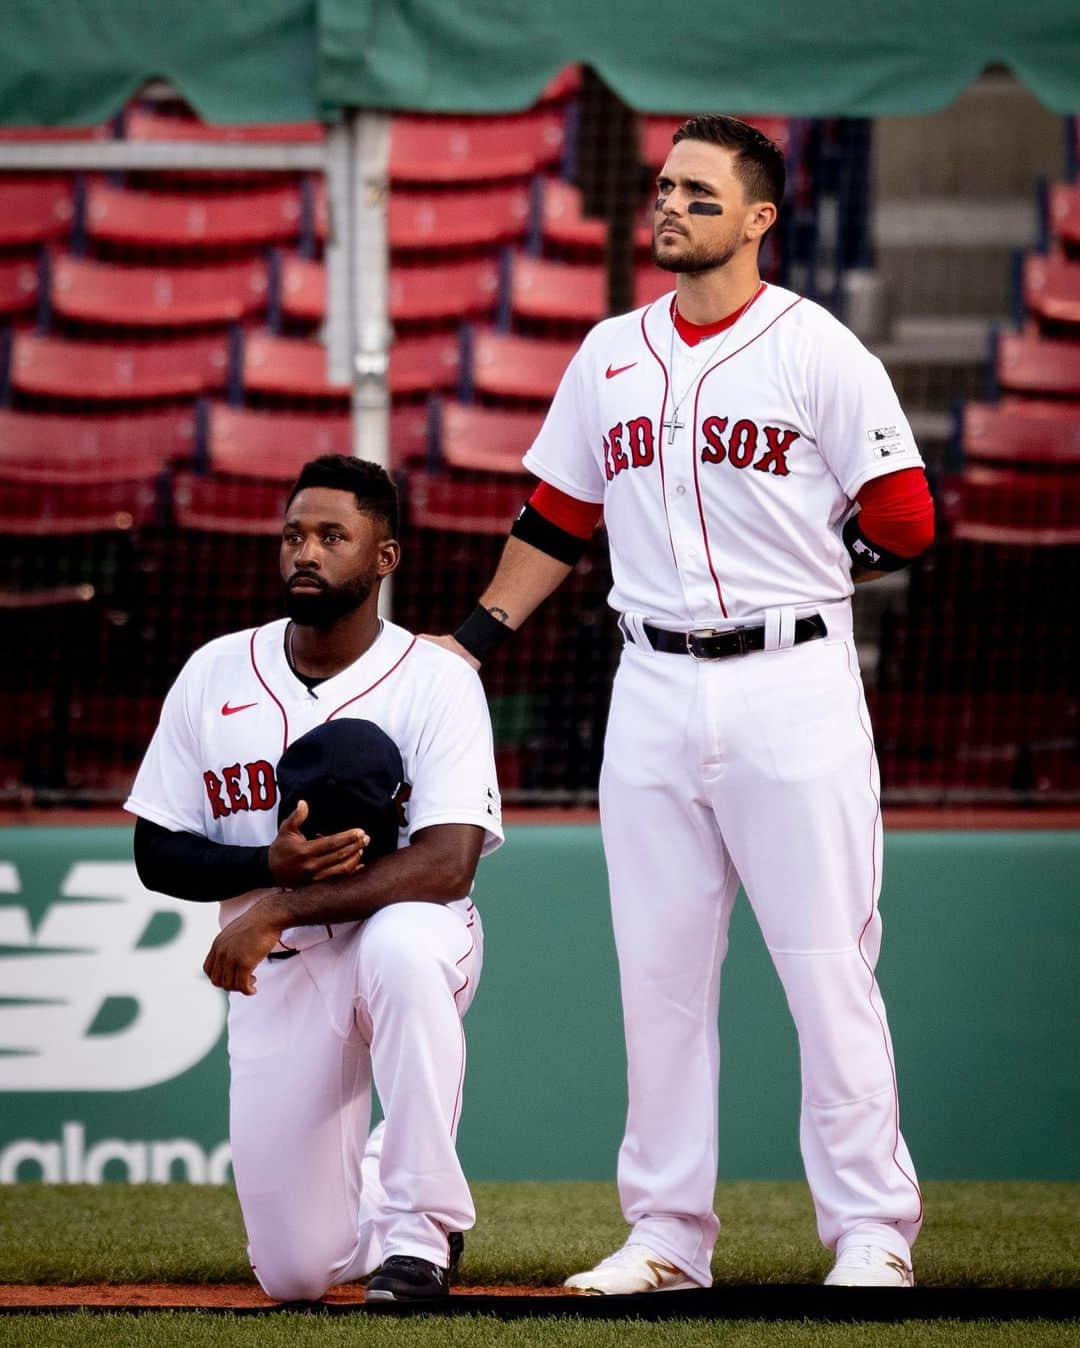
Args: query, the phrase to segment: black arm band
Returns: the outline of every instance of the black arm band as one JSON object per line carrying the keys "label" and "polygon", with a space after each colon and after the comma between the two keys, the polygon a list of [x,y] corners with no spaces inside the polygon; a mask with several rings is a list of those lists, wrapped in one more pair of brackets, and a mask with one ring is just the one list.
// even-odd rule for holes
{"label": "black arm band", "polygon": [[843,528],[842,537],[854,567],[867,571],[893,572],[902,569],[913,561],[914,557],[904,557],[888,551],[865,536],[860,530],[857,513],[848,519]]}
{"label": "black arm band", "polygon": [[519,514],[510,531],[511,535],[532,546],[566,565],[574,566],[585,552],[589,541],[565,530],[553,523],[533,507],[527,503]]}
{"label": "black arm band", "polygon": [[480,662],[513,634],[514,629],[496,618],[482,606],[478,605],[453,635],[455,640]]}
{"label": "black arm band", "polygon": [[269,848],[227,845],[185,832],[173,832],[142,818],[137,818],[134,835],[134,858],[139,879],[147,889],[183,899],[198,901],[214,901],[226,899],[274,884],[269,865]]}

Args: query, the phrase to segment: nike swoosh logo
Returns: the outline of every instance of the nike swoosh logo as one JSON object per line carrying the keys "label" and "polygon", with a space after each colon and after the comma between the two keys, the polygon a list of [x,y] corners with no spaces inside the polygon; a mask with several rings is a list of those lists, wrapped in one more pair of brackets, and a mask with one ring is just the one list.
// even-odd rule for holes
{"label": "nike swoosh logo", "polygon": [[230,706],[227,701],[222,707],[221,712],[222,716],[229,716],[258,705],[256,702],[235,706]]}
{"label": "nike swoosh logo", "polygon": [[609,365],[606,371],[606,378],[609,379],[613,378],[629,369],[634,367],[639,362],[634,362],[614,369]]}

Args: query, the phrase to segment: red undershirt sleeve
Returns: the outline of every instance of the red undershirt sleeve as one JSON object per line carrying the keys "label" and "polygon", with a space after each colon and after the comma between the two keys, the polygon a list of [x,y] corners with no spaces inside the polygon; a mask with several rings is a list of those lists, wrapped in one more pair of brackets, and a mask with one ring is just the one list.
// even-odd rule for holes
{"label": "red undershirt sleeve", "polygon": [[925,473],[922,468],[913,467],[870,480],[859,489],[856,499],[860,506],[858,529],[868,540],[901,557],[914,557],[930,546],[934,536],[934,510]]}
{"label": "red undershirt sleeve", "polygon": [[581,501],[544,482],[540,482],[527,503],[550,523],[577,538],[590,539],[604,513],[602,505]]}

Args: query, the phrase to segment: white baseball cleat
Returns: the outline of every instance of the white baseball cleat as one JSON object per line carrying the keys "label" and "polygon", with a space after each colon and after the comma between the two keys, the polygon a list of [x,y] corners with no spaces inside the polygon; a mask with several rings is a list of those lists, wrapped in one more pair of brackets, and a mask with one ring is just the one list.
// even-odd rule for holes
{"label": "white baseball cleat", "polygon": [[825,1280],[825,1286],[851,1286],[914,1287],[913,1269],[901,1257],[882,1247],[870,1244],[853,1244],[846,1246],[837,1259],[833,1268]]}
{"label": "white baseball cleat", "polygon": [[645,1245],[629,1243],[588,1271],[573,1275],[565,1281],[564,1286],[574,1292],[584,1295],[623,1295],[659,1291],[691,1290],[700,1286],[687,1277],[685,1273]]}

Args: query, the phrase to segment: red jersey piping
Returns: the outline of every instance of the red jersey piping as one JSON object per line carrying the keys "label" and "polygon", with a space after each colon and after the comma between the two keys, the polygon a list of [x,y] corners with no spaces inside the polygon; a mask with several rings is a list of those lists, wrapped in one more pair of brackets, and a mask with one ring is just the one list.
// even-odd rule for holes
{"label": "red jersey piping", "polygon": [[368,694],[394,673],[412,651],[416,645],[418,637],[413,636],[412,641],[396,662],[368,687],[331,711],[325,719],[327,723],[345,708]]}
{"label": "red jersey piping", "polygon": [[255,674],[258,680],[277,706],[282,718],[283,726],[283,753],[288,746],[289,738],[289,729],[287,713],[282,703],[263,677],[258,667],[255,656],[255,638],[262,629],[255,629],[252,633],[249,650],[251,663]]}
{"label": "red jersey piping", "polygon": [[660,367],[664,378],[664,388],[657,439],[659,468],[661,479],[661,493],[670,545],[677,576],[679,576],[678,562],[667,509],[663,449],[664,415],[670,387],[669,375],[666,367],[649,340],[646,329],[646,319],[657,301],[643,312],[640,322],[642,337],[648,350]]}

